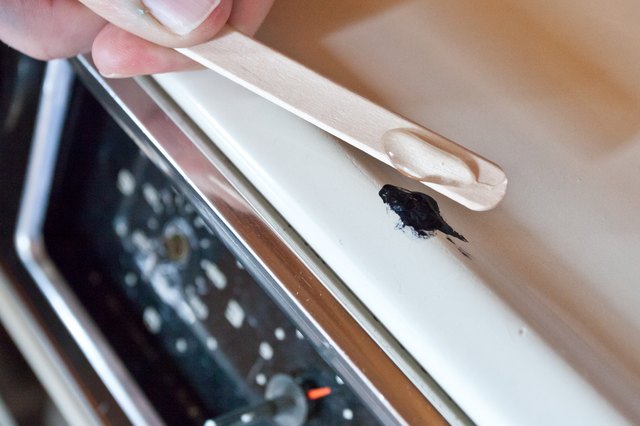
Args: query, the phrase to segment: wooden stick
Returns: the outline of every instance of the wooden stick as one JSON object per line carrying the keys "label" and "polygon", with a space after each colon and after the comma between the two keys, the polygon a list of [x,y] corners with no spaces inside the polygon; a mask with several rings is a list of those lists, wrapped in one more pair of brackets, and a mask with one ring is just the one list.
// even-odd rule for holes
{"label": "wooden stick", "polygon": [[215,39],[195,47],[176,49],[181,53],[267,99],[398,170],[402,173],[421,182],[448,197],[473,210],[488,210],[496,206],[505,195],[507,183],[506,175],[498,166],[461,146],[433,132],[383,108],[323,77],[307,68],[245,35],[226,26]]}

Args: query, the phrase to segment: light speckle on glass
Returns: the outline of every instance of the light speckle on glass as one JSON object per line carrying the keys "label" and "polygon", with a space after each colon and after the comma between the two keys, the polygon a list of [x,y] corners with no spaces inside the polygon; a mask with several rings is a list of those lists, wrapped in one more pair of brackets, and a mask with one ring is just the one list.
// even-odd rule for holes
{"label": "light speckle on glass", "polygon": [[346,420],[352,420],[354,416],[354,414],[352,410],[348,408],[345,408],[342,413],[343,418]]}
{"label": "light speckle on glass", "polygon": [[209,336],[206,340],[206,344],[208,349],[211,351],[215,351],[218,347],[218,342],[216,338],[212,336]]}
{"label": "light speckle on glass", "polygon": [[286,333],[283,328],[279,327],[274,330],[274,334],[277,340],[281,341],[285,339],[286,337]]}
{"label": "light speckle on glass", "polygon": [[227,285],[227,277],[216,264],[206,259],[201,261],[201,266],[207,276],[214,286],[220,290],[223,290]]}
{"label": "light speckle on glass", "polygon": [[198,215],[193,221],[193,223],[196,228],[201,228],[205,226],[205,224],[204,220],[200,217]]}
{"label": "light speckle on glass", "polygon": [[129,272],[124,276],[124,281],[127,286],[132,287],[136,285],[138,281],[138,277],[135,273],[131,272]]}
{"label": "light speckle on glass", "polygon": [[126,236],[128,232],[128,228],[127,224],[123,221],[119,220],[117,220],[114,225],[114,228],[117,235],[122,238]]}
{"label": "light speckle on glass", "polygon": [[198,320],[205,320],[209,315],[209,308],[202,299],[195,295],[191,295],[188,299],[188,302],[195,315]]}
{"label": "light speckle on glass", "polygon": [[182,338],[178,338],[175,343],[176,350],[181,353],[184,353],[187,349],[188,345],[186,339]]}
{"label": "light speckle on glass", "polygon": [[127,169],[123,169],[119,171],[117,179],[117,187],[120,192],[125,196],[129,196],[133,194],[135,190],[136,186],[136,182],[135,178],[131,172]]}
{"label": "light speckle on glass", "polygon": [[176,308],[178,314],[186,323],[193,324],[197,321],[196,316],[193,310],[189,304],[184,301],[180,301]]}
{"label": "light speckle on glass", "polygon": [[143,320],[145,324],[149,331],[155,334],[159,332],[162,326],[162,320],[160,315],[155,308],[151,307],[146,307],[143,312]]}
{"label": "light speckle on glass", "polygon": [[245,315],[244,309],[240,305],[238,302],[232,299],[228,303],[225,312],[225,317],[234,328],[238,329],[242,327],[244,321]]}
{"label": "light speckle on glass", "polygon": [[156,189],[149,183],[145,183],[142,188],[144,198],[147,202],[152,208],[156,214],[163,213],[163,205],[161,200],[160,195]]}
{"label": "light speckle on glass", "polygon": [[265,375],[266,374],[260,373],[258,375],[257,373],[255,380],[258,385],[263,386],[267,383],[267,379]]}
{"label": "light speckle on glass", "polygon": [[261,342],[259,348],[259,352],[261,357],[266,360],[270,360],[273,358],[274,352],[272,346],[267,342]]}

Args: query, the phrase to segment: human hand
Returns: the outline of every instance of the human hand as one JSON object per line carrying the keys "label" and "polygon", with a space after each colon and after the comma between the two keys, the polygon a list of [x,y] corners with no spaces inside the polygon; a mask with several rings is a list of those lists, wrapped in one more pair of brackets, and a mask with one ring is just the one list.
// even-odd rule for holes
{"label": "human hand", "polygon": [[111,77],[124,77],[136,75],[193,69],[200,67],[171,48],[192,46],[209,40],[227,23],[244,33],[252,35],[256,31],[271,7],[274,0],[9,0],[0,0],[0,39],[17,50],[42,60],[68,57],[91,51],[96,65],[102,74]]}

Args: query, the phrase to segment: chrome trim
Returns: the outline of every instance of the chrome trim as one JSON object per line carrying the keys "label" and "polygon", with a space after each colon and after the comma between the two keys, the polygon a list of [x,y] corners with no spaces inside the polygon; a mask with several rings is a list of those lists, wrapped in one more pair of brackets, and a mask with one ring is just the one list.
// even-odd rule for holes
{"label": "chrome trim", "polygon": [[18,426],[16,422],[4,401],[1,394],[0,397],[0,425],[7,426]]}
{"label": "chrome trim", "polygon": [[[42,234],[56,162],[59,143],[63,129],[74,76],[73,70],[67,61],[59,60],[48,63],[35,131],[31,155],[15,238],[16,248],[19,256],[38,287],[75,340],[93,368],[127,417],[134,425],[162,424],[162,421],[101,333],[70,289],[48,256]],[[98,414],[95,424],[100,423]]]}
{"label": "chrome trim", "polygon": [[[373,409],[385,424],[443,424],[447,421],[428,399],[434,401],[452,423],[471,423],[468,419],[401,349],[385,331],[378,331],[374,339],[349,312],[357,312],[358,320],[376,325],[379,330],[383,329],[337,278],[256,191],[215,146],[168,97],[152,79],[120,80],[103,79],[87,58],[80,57],[82,68],[79,72],[90,89],[149,157],[182,188],[194,194],[194,204],[224,238],[233,242],[233,251],[249,263],[254,262],[253,273],[260,275],[263,286],[286,310],[296,323],[338,372]],[[411,380],[399,367],[398,363],[411,376]],[[385,351],[393,352],[396,363]]]}
{"label": "chrome trim", "polygon": [[[42,313],[33,304],[23,298],[18,289],[26,283],[18,283],[8,276],[0,264],[0,299],[3,305],[0,311],[0,319],[11,337],[65,419],[72,426],[100,425],[101,421],[94,408],[84,393],[80,391],[80,386],[74,379],[73,373],[67,367],[64,358],[68,349],[60,347],[36,316]],[[124,414],[116,413],[111,409],[109,419],[124,418]],[[0,420],[0,425],[5,425]]]}

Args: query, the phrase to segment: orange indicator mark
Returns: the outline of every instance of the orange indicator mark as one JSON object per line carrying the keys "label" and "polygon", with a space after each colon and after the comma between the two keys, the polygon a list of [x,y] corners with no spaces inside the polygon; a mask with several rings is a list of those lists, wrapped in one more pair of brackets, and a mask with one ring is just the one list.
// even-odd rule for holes
{"label": "orange indicator mark", "polygon": [[321,399],[328,396],[332,393],[332,389],[329,387],[322,387],[318,388],[310,389],[307,393],[307,398],[310,400],[316,400]]}

